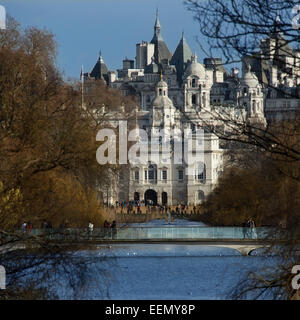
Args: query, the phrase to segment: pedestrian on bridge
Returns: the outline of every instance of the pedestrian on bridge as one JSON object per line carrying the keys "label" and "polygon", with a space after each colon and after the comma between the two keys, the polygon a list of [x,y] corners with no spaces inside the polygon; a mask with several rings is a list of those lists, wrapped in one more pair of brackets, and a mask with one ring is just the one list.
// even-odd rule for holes
{"label": "pedestrian on bridge", "polygon": [[243,238],[245,239],[247,235],[248,231],[248,227],[249,225],[248,220],[247,222],[246,218],[242,224],[242,226]]}
{"label": "pedestrian on bridge", "polygon": [[114,220],[111,225],[110,228],[111,226],[112,238],[115,239],[117,234],[117,230],[116,226],[117,228],[116,221]]}
{"label": "pedestrian on bridge", "polygon": [[253,221],[252,217],[249,221],[250,233],[252,239],[257,239],[257,235],[255,225],[254,219]]}
{"label": "pedestrian on bridge", "polygon": [[107,238],[109,233],[110,224],[106,219],[104,222],[104,237]]}
{"label": "pedestrian on bridge", "polygon": [[22,229],[23,233],[25,233],[27,228],[27,224],[24,220],[24,222],[21,226],[21,231]]}
{"label": "pedestrian on bridge", "polygon": [[94,226],[91,221],[89,221],[88,228],[88,238],[90,239],[92,237]]}

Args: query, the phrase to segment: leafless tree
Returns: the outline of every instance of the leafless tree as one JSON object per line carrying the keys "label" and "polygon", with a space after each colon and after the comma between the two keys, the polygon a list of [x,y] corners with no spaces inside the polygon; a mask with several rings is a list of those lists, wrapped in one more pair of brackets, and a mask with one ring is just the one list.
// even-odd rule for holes
{"label": "leafless tree", "polygon": [[[194,19],[198,22],[201,35],[199,43],[203,43],[204,38],[209,48],[201,47],[209,57],[222,56],[225,65],[241,63],[244,72],[248,64],[252,65],[252,70],[259,73],[258,78],[262,85],[265,96],[274,89],[286,98],[299,99],[299,39],[299,1],[289,0],[285,1],[277,0],[184,0],[186,7],[192,12]],[[214,133],[223,141],[223,145],[230,148],[239,154],[238,165],[244,167],[249,174],[255,167],[254,163],[269,163],[274,170],[273,172],[268,171],[271,180],[275,181],[277,175],[281,177],[281,185],[295,184],[293,199],[299,199],[298,186],[300,182],[300,175],[299,114],[290,120],[269,122],[266,124],[249,122],[243,115],[243,106],[220,106],[212,106],[211,115],[211,121],[203,121],[207,130]],[[274,229],[276,234],[280,234],[284,242],[274,243],[273,250],[277,252],[281,262],[273,270],[263,274],[255,273],[242,282],[235,292],[235,297],[241,297],[250,291],[255,292],[255,298],[269,290],[273,292],[275,297],[289,298],[296,293],[291,287],[291,265],[300,262],[295,250],[299,250],[299,235],[300,217],[296,205],[287,213],[289,222],[283,232],[281,227]],[[269,67],[274,67],[280,83],[274,86],[267,71]],[[281,209],[289,207],[289,196],[276,200],[281,202]],[[285,79],[289,77],[293,79],[294,90],[284,84]],[[249,161],[254,154],[258,155],[259,161]],[[239,117],[233,116],[233,110],[240,113]],[[280,217],[284,212],[277,212]]]}

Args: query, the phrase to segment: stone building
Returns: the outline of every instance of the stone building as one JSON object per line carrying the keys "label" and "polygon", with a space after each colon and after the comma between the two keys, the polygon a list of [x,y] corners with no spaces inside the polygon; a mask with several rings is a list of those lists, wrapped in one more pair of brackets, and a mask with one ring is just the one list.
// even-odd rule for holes
{"label": "stone building", "polygon": [[[237,68],[232,69],[230,74],[224,67],[220,58],[205,58],[203,64],[199,63],[196,54],[192,53],[183,33],[173,55],[163,39],[161,26],[157,12],[154,27],[154,34],[151,42],[143,41],[136,45],[135,67],[134,61],[127,58],[123,61],[123,68],[118,70],[118,77],[114,71],[109,71],[105,64],[101,55],[91,73],[84,74],[86,79],[103,79],[109,86],[120,89],[124,95],[135,95],[138,99],[140,106],[136,114],[138,128],[145,130],[150,138],[152,133],[163,129],[168,131],[189,129],[195,134],[198,128],[204,130],[203,138],[204,144],[202,161],[194,162],[193,173],[187,174],[187,165],[184,161],[180,164],[175,163],[174,159],[169,163],[151,161],[127,167],[121,173],[117,184],[119,187],[111,201],[145,200],[155,203],[174,205],[181,203],[192,204],[201,202],[214,188],[223,169],[224,151],[218,138],[207,129],[207,124],[214,124],[214,114],[216,110],[221,112],[224,107],[232,111],[232,116],[243,118],[250,123],[266,125],[267,121],[289,117],[300,108],[299,100],[300,94],[297,77],[300,65],[298,60],[282,59],[281,63],[295,65],[294,69],[285,74],[279,73],[278,60],[273,58],[277,53],[272,52],[274,38],[263,40],[260,52],[254,53],[252,57],[244,57],[241,77]],[[293,94],[289,98],[285,95],[279,98],[277,89],[281,86],[288,87]],[[292,112],[287,116],[282,116],[287,110]],[[270,84],[274,87],[275,92],[270,88]],[[295,50],[295,56],[300,56]],[[265,57],[260,60],[256,57]]]}

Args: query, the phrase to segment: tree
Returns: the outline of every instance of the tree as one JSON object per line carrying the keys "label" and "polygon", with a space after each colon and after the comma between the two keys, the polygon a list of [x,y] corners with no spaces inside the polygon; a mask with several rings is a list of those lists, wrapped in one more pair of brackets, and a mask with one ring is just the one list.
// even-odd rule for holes
{"label": "tree", "polygon": [[[298,207],[299,195],[300,172],[299,115],[290,120],[269,122],[265,125],[248,121],[244,116],[236,117],[232,116],[233,107],[221,106],[212,109],[211,118],[219,125],[204,123],[208,130],[216,134],[226,146],[232,148],[235,153],[247,155],[239,158],[238,164],[247,164],[241,169],[230,169],[220,181],[219,185],[204,205],[211,216],[224,222],[227,218],[232,223],[241,221],[241,216],[250,214],[250,210],[254,210],[261,220],[272,218],[278,224],[274,231],[286,240],[280,244],[276,243],[272,249],[280,255],[282,262],[271,272],[262,275],[254,274],[246,280],[236,293],[244,293],[250,290],[260,293],[277,288],[274,292],[274,297],[284,296],[290,298],[295,292],[291,287],[291,264],[300,263],[295,252],[299,245],[299,227],[300,219]],[[185,0],[185,5],[193,14],[194,18],[199,24],[199,30],[208,45],[206,52],[211,58],[221,54],[224,59],[224,64],[241,63],[244,72],[249,64],[261,83],[265,96],[276,90],[282,97],[300,99],[299,90],[299,9],[297,1],[235,0],[219,0],[213,1]],[[284,233],[278,223],[283,218],[289,221]],[[272,70],[279,82],[275,84],[268,70]],[[228,210],[227,215],[223,216],[218,212],[219,209]],[[242,116],[244,111],[243,106],[238,106],[238,110]],[[290,78],[293,88],[285,84]],[[250,161],[254,154],[259,161]],[[236,164],[229,158],[232,165]],[[249,200],[249,207],[245,204]],[[232,192],[228,193],[228,187]]]}
{"label": "tree", "polygon": [[[104,117],[95,117],[100,106],[104,105],[108,108],[130,103],[114,91],[98,85],[97,97],[85,96],[86,107],[82,105],[82,92],[78,84],[64,82],[60,72],[55,65],[56,51],[57,46],[52,33],[35,28],[22,29],[11,16],[8,20],[7,30],[0,30],[0,217],[0,264],[6,267],[10,290],[0,292],[1,296],[5,298],[27,297],[30,291],[35,298],[39,293],[43,297],[53,294],[40,284],[42,279],[51,279],[50,274],[68,275],[69,282],[83,282],[88,273],[90,258],[80,260],[76,255],[77,247],[61,245],[51,242],[48,234],[36,236],[31,232],[21,233],[20,228],[23,222],[30,222],[38,229],[43,220],[50,221],[54,228],[67,221],[72,227],[86,227],[90,219],[97,226],[102,226],[105,211],[99,197],[101,189],[101,181],[107,179],[111,171],[107,166],[100,166],[96,160],[96,151],[99,145],[95,138],[98,130],[105,125]],[[113,171],[118,169],[110,166]]]}
{"label": "tree", "polygon": [[[209,46],[209,56],[213,57],[215,53],[220,54],[225,58],[225,63],[240,62],[244,56],[252,56],[260,47],[262,38],[270,37],[276,40],[272,49],[269,54],[262,57],[265,60],[269,60],[273,53],[276,64],[280,63],[285,55],[296,57],[289,47],[299,45],[299,23],[297,14],[299,10],[297,6],[299,1],[291,0],[284,1],[248,0],[215,0],[202,1],[196,0],[185,0],[184,2],[188,10],[192,12],[195,20],[199,23],[199,30],[208,42]],[[294,61],[290,60],[290,66],[293,66]]]}

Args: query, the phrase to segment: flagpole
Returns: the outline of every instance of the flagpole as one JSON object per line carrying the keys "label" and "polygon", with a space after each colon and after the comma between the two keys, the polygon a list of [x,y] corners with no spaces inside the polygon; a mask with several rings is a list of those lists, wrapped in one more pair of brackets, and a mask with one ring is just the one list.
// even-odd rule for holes
{"label": "flagpole", "polygon": [[82,64],[81,73],[81,89],[82,103],[82,107],[83,109],[84,99],[83,95],[84,93],[84,75],[83,66]]}

